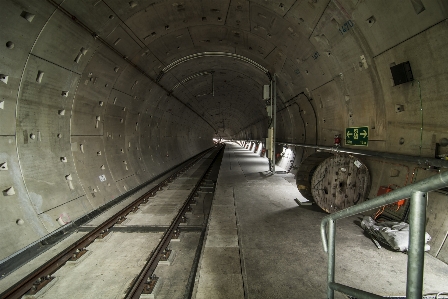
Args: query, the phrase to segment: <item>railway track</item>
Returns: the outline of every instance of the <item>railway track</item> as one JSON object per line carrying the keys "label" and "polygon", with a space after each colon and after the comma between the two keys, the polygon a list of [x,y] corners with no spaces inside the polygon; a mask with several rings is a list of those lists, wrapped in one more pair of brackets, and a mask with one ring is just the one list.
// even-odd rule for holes
{"label": "railway track", "polygon": [[[153,298],[156,291],[163,290],[163,284],[172,286],[165,291],[167,298],[191,298],[198,263],[201,252],[215,187],[223,152],[224,146],[217,146],[195,159],[146,192],[141,196],[98,225],[93,221],[80,226],[76,233],[85,234],[31,273],[10,287],[0,295],[0,298],[118,298]],[[176,266],[170,271],[166,266],[172,264],[175,258]],[[156,272],[161,272],[160,278]]]}

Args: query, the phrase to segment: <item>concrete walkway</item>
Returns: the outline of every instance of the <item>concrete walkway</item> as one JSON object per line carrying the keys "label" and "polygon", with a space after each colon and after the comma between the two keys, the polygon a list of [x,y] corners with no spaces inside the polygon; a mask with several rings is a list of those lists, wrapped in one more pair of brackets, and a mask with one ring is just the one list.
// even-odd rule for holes
{"label": "concrete walkway", "polygon": [[[208,231],[205,249],[201,260],[196,293],[196,299],[235,298],[265,299],[272,298],[326,298],[326,280],[327,258],[322,248],[319,229],[321,219],[327,214],[314,207],[300,207],[293,201],[300,196],[290,174],[267,175],[268,165],[267,160],[235,144],[228,144],[220,170]],[[383,249],[377,249],[358,225],[360,216],[343,219],[337,223],[336,263],[336,281],[385,296],[405,295],[406,267],[407,255]],[[426,254],[425,259],[425,293],[441,291],[445,291],[448,284],[448,265]],[[335,298],[347,298],[338,293]]]}

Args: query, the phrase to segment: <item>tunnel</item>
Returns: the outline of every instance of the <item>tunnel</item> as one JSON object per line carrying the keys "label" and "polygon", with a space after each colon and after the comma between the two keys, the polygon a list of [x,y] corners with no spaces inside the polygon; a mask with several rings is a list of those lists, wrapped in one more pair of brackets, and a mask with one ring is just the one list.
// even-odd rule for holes
{"label": "tunnel", "polygon": [[[0,262],[7,263],[49,237],[57,237],[71,223],[106,210],[125,196],[129,196],[183,163],[220,144],[227,144],[223,160],[252,155],[253,159],[228,162],[231,168],[240,167],[245,174],[241,180],[257,179],[269,171],[268,154],[276,152],[271,161],[277,169],[271,177],[285,177],[286,189],[274,179],[266,192],[302,192],[289,199],[289,208],[299,208],[293,199],[302,195],[312,201],[308,183],[318,164],[339,150],[369,168],[369,185],[356,200],[366,201],[380,194],[415,183],[444,172],[448,166],[448,106],[447,102],[448,2],[443,0],[368,1],[364,0],[211,0],[207,1],[193,0],[3,0],[1,4],[0,85],[0,185],[2,192],[0,216]],[[432,238],[431,249],[424,255],[437,264],[433,280],[446,283],[448,256],[448,190],[443,188],[428,193],[426,228]],[[300,219],[314,229],[304,238],[321,250],[318,224],[311,224],[314,218],[307,214]],[[264,96],[263,89],[274,84],[275,122],[269,117],[271,101]],[[388,208],[383,213],[391,219],[407,217],[407,202],[402,209]],[[2,272],[2,291],[11,286],[14,272]],[[365,132],[366,142],[357,144],[349,128]],[[319,265],[306,266],[311,273],[314,267],[326,268],[326,260],[312,260]],[[267,140],[270,127],[275,127],[275,136],[270,149]],[[336,175],[326,168],[318,172],[332,180]],[[292,262],[295,255],[307,254],[296,245],[297,252],[288,251]],[[243,298],[275,298],[259,292]],[[295,231],[275,231],[293,240]],[[281,214],[277,218],[271,215],[273,223],[284,223]],[[326,279],[322,276],[323,293],[315,296],[324,298]],[[260,164],[252,176],[244,171]],[[233,179],[229,172],[229,184],[246,184]],[[292,287],[266,284],[267,289]],[[312,298],[295,294],[284,298]],[[321,196],[332,195],[324,186]],[[337,190],[351,187],[341,182]],[[256,202],[246,209],[257,211]],[[315,215],[321,220],[326,213]],[[302,277],[299,283],[308,284]]]}

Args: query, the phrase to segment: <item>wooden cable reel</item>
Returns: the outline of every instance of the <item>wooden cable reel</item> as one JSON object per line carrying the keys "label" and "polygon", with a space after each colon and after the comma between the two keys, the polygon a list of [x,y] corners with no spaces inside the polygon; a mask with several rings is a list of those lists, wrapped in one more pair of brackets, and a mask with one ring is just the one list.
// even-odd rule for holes
{"label": "wooden cable reel", "polygon": [[360,203],[365,201],[370,189],[370,175],[367,166],[357,158],[350,155],[319,152],[311,155],[302,163],[297,174],[297,185],[300,192],[307,199],[314,202],[321,208],[328,213],[332,213]]}

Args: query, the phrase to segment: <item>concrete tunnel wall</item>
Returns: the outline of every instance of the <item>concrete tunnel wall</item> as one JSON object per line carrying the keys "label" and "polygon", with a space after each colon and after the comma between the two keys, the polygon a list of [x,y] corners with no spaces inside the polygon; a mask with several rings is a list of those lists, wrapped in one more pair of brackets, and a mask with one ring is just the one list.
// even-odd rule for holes
{"label": "concrete tunnel wall", "polygon": [[[151,1],[85,0],[79,1],[6,0],[1,5],[0,84],[0,163],[6,163],[0,173],[0,186],[3,191],[0,215],[0,260],[8,256],[60,227],[57,218],[65,212],[72,220],[81,216],[211,146],[214,135],[238,139],[260,139],[266,137],[267,128],[266,113],[261,96],[262,85],[270,83],[264,69],[278,76],[277,141],[332,145],[334,134],[344,134],[345,127],[370,126],[369,149],[434,158],[435,148],[442,138],[448,138],[446,116],[448,45],[446,18],[448,3],[442,0],[376,1],[341,0],[285,1]],[[389,66],[410,60],[415,82],[397,86],[393,84]],[[379,186],[394,166],[370,162],[374,186]],[[313,151],[296,149],[295,169]],[[403,105],[404,111],[396,112],[396,105]],[[446,147],[440,147],[441,154],[448,154]],[[211,51],[215,55],[201,55]]]}

